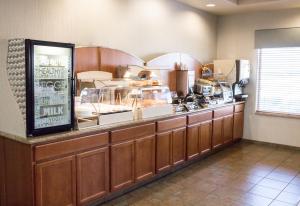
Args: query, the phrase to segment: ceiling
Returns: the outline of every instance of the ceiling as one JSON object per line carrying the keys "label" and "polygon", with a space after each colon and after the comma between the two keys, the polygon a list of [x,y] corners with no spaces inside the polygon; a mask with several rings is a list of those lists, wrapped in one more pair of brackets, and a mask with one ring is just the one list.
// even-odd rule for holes
{"label": "ceiling", "polygon": [[[296,8],[300,8],[300,0],[176,0],[178,1],[196,8],[207,11],[214,14],[221,15],[231,14],[238,13],[254,11],[275,10],[283,9]],[[216,5],[215,7],[207,7],[205,6],[210,3],[212,3]]]}

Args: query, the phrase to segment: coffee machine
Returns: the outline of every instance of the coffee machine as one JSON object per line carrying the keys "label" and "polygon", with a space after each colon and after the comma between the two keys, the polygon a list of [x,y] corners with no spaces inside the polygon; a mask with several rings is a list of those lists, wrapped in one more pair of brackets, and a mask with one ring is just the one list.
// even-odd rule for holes
{"label": "coffee machine", "polygon": [[245,101],[248,97],[248,95],[244,93],[244,89],[247,84],[248,84],[250,76],[250,68],[251,68],[249,60],[243,60],[239,59],[241,60],[215,60],[214,63],[215,72],[219,73],[223,73],[226,77],[227,81],[228,82],[232,85],[233,95],[236,101]]}

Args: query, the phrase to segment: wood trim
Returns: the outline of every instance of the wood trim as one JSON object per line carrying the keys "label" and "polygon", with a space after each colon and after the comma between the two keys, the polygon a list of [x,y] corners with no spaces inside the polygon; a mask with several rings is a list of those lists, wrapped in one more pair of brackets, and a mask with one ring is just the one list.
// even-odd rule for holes
{"label": "wood trim", "polygon": [[80,72],[93,71],[99,71],[101,67],[100,56],[100,51],[98,47],[81,47],[75,49],[75,70],[74,68],[75,74],[76,74]]}
{"label": "wood trim", "polygon": [[120,50],[108,48],[100,47],[100,52],[101,70],[104,71],[113,73],[113,77],[116,77],[116,68],[119,66],[127,67],[129,65],[133,65],[144,66],[145,62],[140,58],[136,56],[125,52]]}
{"label": "wood trim", "polygon": [[60,156],[70,154],[81,151],[94,148],[103,146],[108,145],[109,139],[108,133],[106,132],[107,133],[102,133],[83,137],[76,139],[72,139],[64,141],[52,143],[35,147],[35,161],[40,161]]}
{"label": "wood trim", "polygon": [[142,66],[146,63],[142,59],[138,57],[123,51],[116,49],[100,47],[79,47],[75,49],[75,73],[81,72],[92,71],[105,71],[110,72],[114,74],[115,72],[115,68],[118,66],[137,65]]}

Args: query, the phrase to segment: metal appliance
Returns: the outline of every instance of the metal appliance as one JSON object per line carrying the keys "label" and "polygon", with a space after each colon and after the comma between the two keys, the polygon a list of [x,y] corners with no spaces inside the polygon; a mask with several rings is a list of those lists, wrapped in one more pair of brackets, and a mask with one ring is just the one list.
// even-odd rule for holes
{"label": "metal appliance", "polygon": [[233,102],[233,91],[231,85],[227,82],[219,82],[219,84],[222,90],[222,95],[224,103],[228,103]]}
{"label": "metal appliance", "polygon": [[195,85],[194,84],[194,89],[195,93],[200,94],[202,94],[204,96],[212,96],[213,94],[213,87],[211,83],[211,81],[204,79],[197,79]]}
{"label": "metal appliance", "polygon": [[247,84],[248,84],[250,76],[250,68],[251,68],[249,60],[243,60],[239,59],[241,60],[215,60],[214,63],[215,72],[219,73],[223,73],[226,77],[227,82],[231,84],[232,85],[233,95],[236,101],[246,100],[248,96],[248,95],[244,93],[244,89]]}

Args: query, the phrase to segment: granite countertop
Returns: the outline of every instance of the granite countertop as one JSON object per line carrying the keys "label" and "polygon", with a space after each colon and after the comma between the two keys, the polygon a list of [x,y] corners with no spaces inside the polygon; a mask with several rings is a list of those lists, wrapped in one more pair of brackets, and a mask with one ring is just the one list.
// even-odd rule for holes
{"label": "granite countertop", "polygon": [[179,112],[169,115],[160,116],[151,118],[135,120],[113,124],[108,125],[88,127],[83,129],[57,133],[35,137],[28,137],[26,138],[10,134],[3,132],[0,131],[0,136],[6,138],[14,140],[23,143],[32,145],[39,144],[46,142],[56,141],[61,140],[73,138],[90,134],[109,131],[115,129],[115,128],[126,127],[134,126],[140,124],[149,123],[169,118],[191,114],[207,110],[210,110],[230,105],[244,103],[242,102],[237,102],[235,103],[231,103],[215,105],[209,106],[209,107],[187,112]]}

